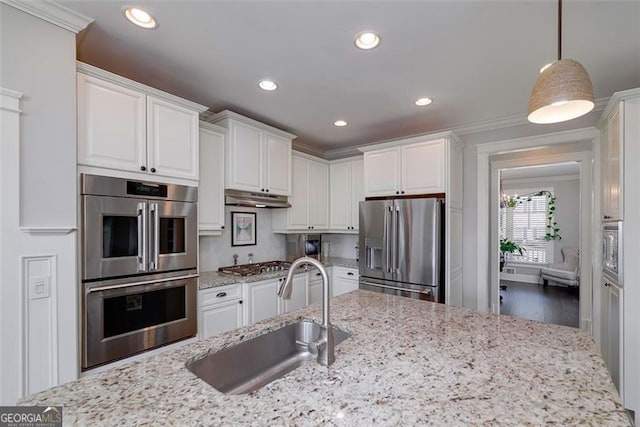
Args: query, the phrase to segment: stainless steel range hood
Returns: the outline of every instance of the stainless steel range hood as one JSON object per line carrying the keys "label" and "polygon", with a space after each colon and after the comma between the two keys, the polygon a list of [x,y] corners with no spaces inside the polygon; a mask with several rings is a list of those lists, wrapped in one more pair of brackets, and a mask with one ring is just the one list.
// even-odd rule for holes
{"label": "stainless steel range hood", "polygon": [[227,189],[225,192],[225,205],[252,207],[263,208],[286,208],[291,207],[286,196],[282,196],[251,192]]}

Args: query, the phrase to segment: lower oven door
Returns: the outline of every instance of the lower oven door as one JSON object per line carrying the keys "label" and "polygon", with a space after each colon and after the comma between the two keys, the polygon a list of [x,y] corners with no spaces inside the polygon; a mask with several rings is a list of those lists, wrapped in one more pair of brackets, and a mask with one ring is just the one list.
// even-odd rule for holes
{"label": "lower oven door", "polygon": [[196,335],[197,329],[196,315],[197,275],[184,276],[186,277],[133,283],[102,286],[98,283],[85,284],[83,311],[83,370],[175,341]]}
{"label": "lower oven door", "polygon": [[359,284],[360,289],[416,299],[435,302],[440,302],[441,296],[437,287],[423,286],[401,282],[386,281],[361,277]]}

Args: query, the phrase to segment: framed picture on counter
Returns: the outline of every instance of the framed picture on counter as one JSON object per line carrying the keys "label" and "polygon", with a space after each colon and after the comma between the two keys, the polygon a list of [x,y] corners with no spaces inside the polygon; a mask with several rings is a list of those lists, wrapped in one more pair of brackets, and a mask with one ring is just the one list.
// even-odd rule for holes
{"label": "framed picture on counter", "polygon": [[256,245],[256,212],[231,212],[231,217],[232,231],[231,235],[232,241],[232,246],[245,246]]}

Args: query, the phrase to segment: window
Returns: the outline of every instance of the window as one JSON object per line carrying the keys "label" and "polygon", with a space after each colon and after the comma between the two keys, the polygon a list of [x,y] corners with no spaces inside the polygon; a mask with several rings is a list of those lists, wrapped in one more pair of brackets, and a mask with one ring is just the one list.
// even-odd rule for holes
{"label": "window", "polygon": [[500,236],[513,242],[525,249],[522,256],[518,252],[506,254],[506,260],[516,262],[547,264],[552,258],[553,242],[545,240],[548,211],[547,197],[543,195],[539,196],[526,196],[528,194],[537,193],[539,190],[510,191],[511,195],[526,194],[518,198],[518,203],[514,208],[505,207],[500,210]]}

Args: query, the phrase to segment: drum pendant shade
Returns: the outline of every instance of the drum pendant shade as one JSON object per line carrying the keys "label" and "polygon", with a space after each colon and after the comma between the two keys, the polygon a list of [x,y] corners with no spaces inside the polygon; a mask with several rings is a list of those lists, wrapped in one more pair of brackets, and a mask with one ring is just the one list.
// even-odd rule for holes
{"label": "drum pendant shade", "polygon": [[594,99],[592,83],[584,67],[576,61],[571,59],[562,59],[555,62],[540,74],[537,79],[530,96],[528,112],[528,120],[533,123],[555,123],[570,120],[586,114],[594,108]]}
{"label": "drum pendant shade", "polygon": [[592,83],[585,68],[578,62],[572,59],[562,59],[562,0],[558,0],[558,60],[549,66],[540,73],[531,92],[528,109],[528,120],[533,123],[545,124],[562,122],[582,116],[594,108],[594,99]]}

